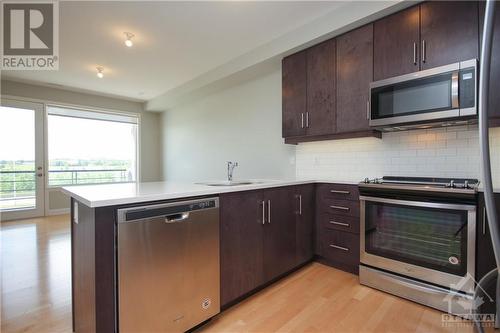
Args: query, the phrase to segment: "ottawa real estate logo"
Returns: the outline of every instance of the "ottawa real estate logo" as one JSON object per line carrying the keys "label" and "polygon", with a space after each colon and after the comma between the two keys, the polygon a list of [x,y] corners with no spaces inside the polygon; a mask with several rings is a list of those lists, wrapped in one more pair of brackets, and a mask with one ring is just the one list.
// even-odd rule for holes
{"label": "ottawa real estate logo", "polygon": [[17,1],[2,1],[0,8],[0,15],[2,22],[0,26],[2,30],[0,34],[2,40],[0,44],[1,50],[1,57],[0,70],[57,70],[59,65],[59,9],[57,1]]}

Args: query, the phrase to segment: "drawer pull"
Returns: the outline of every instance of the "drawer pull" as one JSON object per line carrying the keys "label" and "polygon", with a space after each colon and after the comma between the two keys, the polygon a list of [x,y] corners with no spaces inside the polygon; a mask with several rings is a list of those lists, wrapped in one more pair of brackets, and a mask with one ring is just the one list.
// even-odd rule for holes
{"label": "drawer pull", "polygon": [[341,210],[348,211],[351,209],[348,207],[340,206],[330,205],[331,210],[332,209],[336,209]]}
{"label": "drawer pull", "polygon": [[342,226],[346,227],[350,227],[350,224],[349,223],[345,223],[334,221],[329,221],[330,224],[333,224]]}
{"label": "drawer pull", "polygon": [[338,194],[342,194],[349,195],[350,193],[350,191],[338,190],[330,190],[330,193]]}
{"label": "drawer pull", "polygon": [[344,247],[332,244],[328,245],[333,248],[334,248],[347,252],[349,251],[349,248]]}

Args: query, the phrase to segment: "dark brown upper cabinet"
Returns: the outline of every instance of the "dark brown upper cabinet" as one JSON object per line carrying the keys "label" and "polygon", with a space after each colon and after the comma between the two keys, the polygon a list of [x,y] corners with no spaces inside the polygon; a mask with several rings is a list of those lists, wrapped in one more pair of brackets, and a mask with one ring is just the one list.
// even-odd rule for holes
{"label": "dark brown upper cabinet", "polygon": [[374,64],[373,76],[375,81],[387,78],[414,72],[419,70],[419,57],[418,53],[419,41],[419,33],[420,10],[418,6],[410,8],[383,18],[374,23],[374,46],[373,50]]}
{"label": "dark brown upper cabinet", "polygon": [[[489,96],[488,111],[490,118],[490,126],[500,126],[500,94],[494,92],[500,91],[500,14],[496,14],[495,17],[494,29],[492,46],[489,89],[490,93]],[[484,3],[479,4],[480,20],[480,41],[481,43],[484,20],[484,15],[485,7]]]}
{"label": "dark brown upper cabinet", "polygon": [[307,106],[305,118],[306,135],[325,135],[335,133],[335,109],[336,105],[335,101],[336,97],[335,77],[336,59],[336,39],[332,39],[312,47],[307,50]]}
{"label": "dark brown upper cabinet", "polygon": [[368,118],[369,85],[372,80],[373,66],[373,25],[369,24],[347,33],[337,38],[337,57],[336,82],[337,86],[336,111],[336,127],[337,133],[348,132],[363,131],[370,130]]}
{"label": "dark brown upper cabinet", "polygon": [[374,81],[453,63],[478,57],[478,2],[446,1],[429,1],[386,17],[374,23]]}
{"label": "dark brown upper cabinet", "polygon": [[307,104],[307,91],[306,52],[304,51],[289,56],[283,59],[282,64],[282,137],[304,136],[306,132],[305,123],[305,115]]}
{"label": "dark brown upper cabinet", "polygon": [[421,39],[420,43],[421,65],[422,70],[470,59],[478,58],[479,53],[478,48],[478,2],[470,1],[429,1],[420,5],[421,27]]}

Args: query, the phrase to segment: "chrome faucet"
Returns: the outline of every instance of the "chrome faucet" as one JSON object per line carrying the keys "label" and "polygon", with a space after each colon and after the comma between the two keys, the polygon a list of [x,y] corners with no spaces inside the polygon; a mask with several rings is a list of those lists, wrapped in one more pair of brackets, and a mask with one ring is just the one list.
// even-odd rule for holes
{"label": "chrome faucet", "polygon": [[227,169],[228,175],[227,173],[228,181],[232,181],[233,179],[233,174],[234,168],[238,166],[238,162],[234,162],[228,161],[227,164]]}

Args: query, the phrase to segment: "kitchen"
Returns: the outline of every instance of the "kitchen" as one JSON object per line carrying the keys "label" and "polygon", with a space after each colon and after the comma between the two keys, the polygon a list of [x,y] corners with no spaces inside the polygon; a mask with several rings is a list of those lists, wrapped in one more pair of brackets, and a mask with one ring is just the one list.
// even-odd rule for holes
{"label": "kitchen", "polygon": [[[47,168],[45,215],[34,212],[30,217],[18,209],[2,210],[2,247],[6,290],[2,292],[2,331],[26,331],[26,322],[35,331],[115,332],[252,331],[403,331],[492,330],[495,325],[495,257],[496,211],[499,207],[500,143],[497,82],[500,71],[499,15],[493,25],[485,17],[485,2],[402,2],[166,3],[146,4],[128,3],[137,10],[180,13],[181,20],[159,20],[192,28],[187,18],[190,14],[213,24],[208,13],[219,13],[222,24],[212,27],[233,43],[232,58],[222,66],[200,69],[198,78],[161,91],[146,65],[135,75],[157,91],[144,91],[140,99],[119,77],[121,71],[102,65],[91,67],[94,78],[70,89],[54,85],[65,80],[72,87],[64,62],[44,80],[40,71],[2,71],[2,105],[11,110],[36,102],[44,105],[46,151],[36,178],[43,186]],[[72,144],[76,151],[93,151],[119,135],[137,144],[124,154],[137,160],[105,184],[78,183],[90,169],[49,169],[70,162],[49,156],[62,148],[54,143],[55,123],[64,118],[78,118],[105,124],[112,130],[111,121],[128,125],[125,131],[114,130],[95,142],[75,139],[83,122],[58,140]],[[30,271],[29,263],[8,236],[27,226],[37,226],[40,232],[65,234],[61,277],[65,292],[39,289],[46,299],[56,292],[63,301],[57,309],[49,303],[36,303],[43,311],[30,308],[31,300],[15,287],[18,271]],[[78,25],[77,13],[92,16],[105,30],[104,18],[118,10],[110,3],[90,5],[60,2],[61,24]],[[274,36],[247,35],[254,49],[242,54],[241,40],[226,32],[228,21],[240,29],[264,12],[269,15],[260,29],[273,29]],[[148,46],[147,35],[119,31],[128,52]],[[490,71],[483,41],[485,23],[493,31]],[[57,195],[65,198],[60,215],[48,214]],[[60,29],[62,62],[66,37],[79,32]],[[64,183],[56,175],[71,173],[71,183]],[[283,12],[289,13],[271,23],[268,17]],[[138,107],[137,115],[116,110]],[[185,38],[204,36],[197,28]],[[102,94],[91,91],[96,79]],[[56,318],[33,320],[44,313]],[[301,26],[291,24],[290,17],[301,22]],[[40,261],[52,263],[50,256]],[[101,130],[90,130],[98,137]]]}

